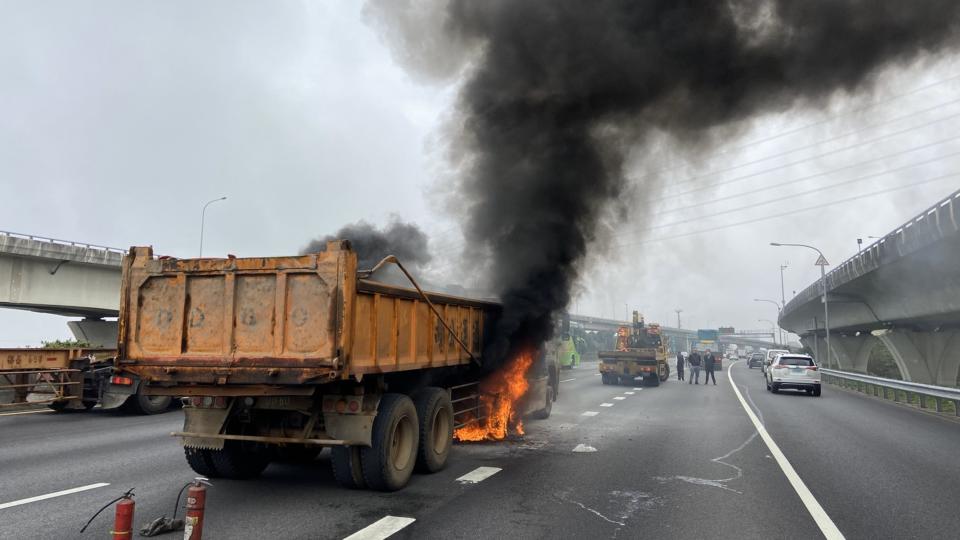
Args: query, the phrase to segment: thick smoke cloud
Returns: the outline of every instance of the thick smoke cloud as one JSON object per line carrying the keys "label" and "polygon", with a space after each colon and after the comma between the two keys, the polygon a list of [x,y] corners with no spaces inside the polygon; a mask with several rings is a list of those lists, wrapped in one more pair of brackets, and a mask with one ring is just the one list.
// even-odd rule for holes
{"label": "thick smoke cloud", "polygon": [[563,0],[541,1],[489,0],[410,1],[371,0],[366,13],[391,44],[397,58],[418,75],[436,78],[458,74],[464,78],[452,123],[451,161],[456,173],[455,199],[469,213],[464,229],[474,266],[485,269],[505,306],[493,351],[498,354],[542,340],[551,332],[553,314],[567,306],[579,269],[598,235],[598,224],[627,191],[625,164],[630,154],[656,134],[664,134],[691,154],[708,150],[713,141],[739,122],[766,113],[821,106],[839,92],[851,95],[869,92],[876,74],[883,69],[925,59],[957,45],[959,2],[954,0],[878,1],[848,0]]}
{"label": "thick smoke cloud", "polygon": [[315,239],[301,250],[302,254],[325,251],[327,241],[335,239],[349,240],[358,256],[358,268],[363,269],[370,269],[386,255],[396,255],[404,265],[413,270],[418,270],[430,262],[427,237],[418,226],[393,219],[382,230],[364,221],[344,226],[333,235],[329,235]]}

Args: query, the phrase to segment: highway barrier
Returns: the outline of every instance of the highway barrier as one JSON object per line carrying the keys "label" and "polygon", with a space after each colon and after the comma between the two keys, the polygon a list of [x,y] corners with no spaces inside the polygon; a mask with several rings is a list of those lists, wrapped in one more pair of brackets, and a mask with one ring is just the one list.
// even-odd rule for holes
{"label": "highway barrier", "polygon": [[940,413],[952,406],[955,415],[960,416],[960,388],[945,387],[879,377],[863,374],[820,368],[823,382],[837,385],[844,388],[854,389],[860,392],[895,401],[910,404],[917,403],[921,409],[931,408],[931,401],[936,412]]}

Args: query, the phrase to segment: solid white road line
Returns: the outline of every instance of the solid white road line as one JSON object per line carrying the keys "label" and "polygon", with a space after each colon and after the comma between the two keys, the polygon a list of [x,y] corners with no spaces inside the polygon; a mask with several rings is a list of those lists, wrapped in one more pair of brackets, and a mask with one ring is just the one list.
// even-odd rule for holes
{"label": "solid white road line", "polygon": [[615,405],[612,403],[601,403],[600,406],[603,407],[612,407]]}
{"label": "solid white road line", "polygon": [[9,416],[31,414],[46,413],[50,413],[55,412],[51,409],[42,409],[38,410],[34,410],[24,411],[5,413],[0,413],[0,416]]}
{"label": "solid white road line", "polygon": [[456,479],[456,481],[465,484],[475,484],[501,471],[501,468],[493,467],[488,467],[482,466]]}
{"label": "solid white road line", "polygon": [[385,539],[399,531],[414,522],[415,518],[391,516],[388,515],[374,523],[348,536],[343,540],[380,540]]}
{"label": "solid white road line", "polygon": [[101,483],[103,482],[64,490],[51,493],[18,500],[5,503],[0,503],[0,510],[21,505],[71,494],[111,485],[108,483]]}
{"label": "solid white road line", "polygon": [[575,378],[572,378],[568,379],[559,381],[562,383],[565,382],[569,382],[577,379]]}
{"label": "solid white road line", "polygon": [[590,417],[595,416],[599,414],[597,411],[586,411],[582,413],[582,416],[586,416]]}
{"label": "solid white road line", "polygon": [[617,396],[612,398],[615,400],[625,400],[626,398],[622,396]]}
{"label": "solid white road line", "polygon": [[809,490],[770,435],[749,406],[734,382],[731,371],[733,363],[728,369],[728,379],[736,395],[751,421],[797,494],[825,537],[829,540],[838,540],[845,538],[820,504]]}

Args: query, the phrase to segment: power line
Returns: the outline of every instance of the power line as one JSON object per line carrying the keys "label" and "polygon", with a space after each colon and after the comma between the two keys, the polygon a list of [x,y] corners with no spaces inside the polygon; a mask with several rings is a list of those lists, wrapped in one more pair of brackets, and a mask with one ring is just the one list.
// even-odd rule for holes
{"label": "power line", "polygon": [[838,199],[825,203],[779,213],[749,220],[741,221],[699,230],[668,236],[617,244],[611,247],[621,248],[635,245],[675,239],[734,227],[788,216],[812,210],[883,194],[918,186],[954,177],[960,176],[960,172],[953,172],[909,184],[879,190],[842,199]]}
{"label": "power line", "polygon": [[855,143],[851,145],[837,148],[829,151],[774,167],[736,177],[719,182],[708,184],[679,193],[666,195],[652,202],[658,202],[691,194],[708,189],[737,182],[796,165],[838,153],[858,147],[874,143],[881,140],[910,132],[934,124],[960,117],[960,113],[955,113],[930,122],[909,128],[893,132]]}
{"label": "power line", "polygon": [[[717,152],[711,159],[736,151],[774,140],[834,121],[841,118],[869,110],[878,106],[910,96],[940,85],[960,79],[960,73],[953,76],[922,86],[913,89],[904,93],[885,98],[859,108],[840,113],[824,119],[766,137],[755,140]],[[684,167],[690,165],[678,165],[676,166],[666,167],[657,171],[643,175],[639,179]]]}
{"label": "power line", "polygon": [[[860,162],[843,166],[835,169],[814,173],[779,183],[757,188],[749,191],[715,198],[681,207],[666,209],[653,215],[658,216],[725,201],[805,181],[849,169],[855,169],[867,165],[907,154],[959,139],[960,135],[950,137],[929,143],[920,146],[881,156]],[[855,179],[859,180],[924,164],[955,156],[958,152],[954,152],[894,169],[885,170],[880,172]],[[835,186],[826,186],[821,189],[828,189]]]}
{"label": "power line", "polygon": [[[852,135],[894,123],[949,106],[960,102],[960,98],[958,98],[907,114],[854,130],[849,132],[775,154],[705,173],[682,180],[671,182],[672,186],[691,182],[711,176],[728,172],[759,163],[784,156],[848,137]],[[919,125],[918,127],[925,127],[925,125]]]}
{"label": "power line", "polygon": [[[960,155],[960,150],[952,153],[892,169],[880,171],[840,182],[829,186],[819,186],[815,188],[760,202],[749,204],[751,209],[757,207],[784,201],[811,194],[869,179],[905,170]],[[735,208],[683,220],[657,225],[638,231],[633,231],[623,234],[632,234],[669,227],[736,212],[742,212],[743,208]],[[750,195],[755,192],[749,192],[738,196]],[[792,182],[787,182],[779,185],[784,185]],[[761,188],[765,190],[769,188]]]}

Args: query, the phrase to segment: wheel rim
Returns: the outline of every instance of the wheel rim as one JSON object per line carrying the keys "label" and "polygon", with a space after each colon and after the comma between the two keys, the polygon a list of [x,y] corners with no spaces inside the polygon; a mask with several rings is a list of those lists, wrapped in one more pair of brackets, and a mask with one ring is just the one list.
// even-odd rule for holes
{"label": "wheel rim", "polygon": [[413,423],[409,416],[405,415],[399,419],[394,428],[391,440],[390,460],[396,470],[404,470],[410,465],[412,450],[415,446],[415,442],[413,439]]}
{"label": "wheel rim", "polygon": [[432,422],[432,449],[435,454],[441,455],[445,452],[451,441],[449,436],[450,432],[450,426],[451,418],[447,409],[442,407],[437,409]]}

